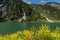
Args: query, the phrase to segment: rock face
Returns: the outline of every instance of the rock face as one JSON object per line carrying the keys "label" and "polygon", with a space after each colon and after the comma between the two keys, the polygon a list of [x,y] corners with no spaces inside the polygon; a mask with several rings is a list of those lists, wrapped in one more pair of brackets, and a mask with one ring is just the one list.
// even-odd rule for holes
{"label": "rock face", "polygon": [[[14,0],[5,0],[5,1],[3,0],[3,3],[0,4],[0,18],[2,18],[4,22],[4,20],[7,20],[7,21],[13,21],[13,20],[17,20],[24,16],[23,15],[24,13],[23,13],[23,10],[25,11],[26,16],[28,16],[31,15],[31,12],[32,12],[31,8],[29,7],[29,5],[23,2],[22,2],[22,0],[15,0],[15,1]],[[27,6],[25,7],[25,6]],[[22,10],[22,9],[24,9]],[[1,20],[2,21],[2,20]]]}
{"label": "rock face", "polygon": [[1,17],[3,13],[3,9],[2,11],[3,8],[3,4],[4,6],[3,1],[4,0],[0,0],[0,15]]}
{"label": "rock face", "polygon": [[57,7],[56,8],[60,7],[60,3],[50,2],[51,3],[46,3],[49,5],[53,7]]}
{"label": "rock face", "polygon": [[6,7],[5,0],[0,0],[0,22],[5,21],[3,17],[7,14]]}
{"label": "rock face", "polygon": [[[43,16],[41,16],[41,14],[45,14],[44,16],[48,17],[50,19],[51,18],[53,19],[55,18],[56,20],[60,20],[59,16],[60,17],[60,3],[50,2],[50,3],[43,3],[44,5],[42,5],[42,3],[37,5],[34,4],[33,6],[32,4],[27,4],[23,2],[22,0],[16,0],[14,1],[14,0],[5,0],[5,1],[3,1],[3,3],[0,3],[0,20],[2,21],[3,20],[3,21],[15,21],[18,20],[23,17],[24,14],[23,11],[24,10],[25,14],[27,18],[27,21],[38,21],[41,22],[42,20],[47,21]],[[47,16],[45,15],[48,14]],[[24,9],[22,10],[22,9]],[[49,11],[47,12],[47,11]]]}

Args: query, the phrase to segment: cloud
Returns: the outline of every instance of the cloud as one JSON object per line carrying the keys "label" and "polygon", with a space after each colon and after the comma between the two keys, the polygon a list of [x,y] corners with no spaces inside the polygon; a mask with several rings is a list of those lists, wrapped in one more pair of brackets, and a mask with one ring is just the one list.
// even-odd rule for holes
{"label": "cloud", "polygon": [[30,4],[32,3],[27,0],[21,0],[24,2],[28,4]]}

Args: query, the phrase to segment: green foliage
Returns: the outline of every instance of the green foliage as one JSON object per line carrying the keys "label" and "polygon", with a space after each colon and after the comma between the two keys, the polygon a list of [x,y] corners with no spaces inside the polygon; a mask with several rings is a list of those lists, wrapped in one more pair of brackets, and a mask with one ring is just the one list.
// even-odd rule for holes
{"label": "green foliage", "polygon": [[17,33],[10,34],[8,35],[9,34],[5,35],[0,35],[0,40],[60,40],[60,32],[58,31],[60,31],[58,27],[56,27],[56,29],[52,31],[50,30],[49,26],[43,24],[43,25],[38,28],[40,29],[36,29],[34,26],[29,30],[26,29],[22,31],[18,31]]}
{"label": "green foliage", "polygon": [[[14,22],[15,21],[20,19],[22,14],[21,11],[23,7],[25,13],[29,12],[29,8],[31,8],[33,10],[31,14],[31,16],[27,17],[27,20],[26,21],[30,22],[31,21],[42,22],[46,22],[47,21],[45,17],[44,16],[48,17],[49,19],[56,20],[60,20],[59,16],[60,18],[60,9],[57,8],[59,7],[52,6],[50,6],[53,4],[51,3],[47,3],[45,5],[37,4],[39,5],[33,4],[35,5],[31,4],[27,4],[25,3],[21,0],[8,0],[4,1],[6,2],[6,7],[7,5],[6,9],[7,13],[6,17],[3,18],[6,19],[8,22],[9,20],[13,21],[13,20],[10,19],[14,18]],[[59,6],[59,3],[53,3],[55,4],[57,4]],[[51,5],[48,5],[50,4],[51,4]]]}

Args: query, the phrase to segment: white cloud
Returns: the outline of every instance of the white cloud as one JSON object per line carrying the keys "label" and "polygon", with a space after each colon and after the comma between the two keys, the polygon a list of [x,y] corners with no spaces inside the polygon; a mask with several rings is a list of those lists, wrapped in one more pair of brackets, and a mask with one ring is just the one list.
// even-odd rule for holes
{"label": "white cloud", "polygon": [[27,0],[21,0],[24,2],[28,4],[30,4],[32,3]]}
{"label": "white cloud", "polygon": [[27,4],[31,4],[31,2],[26,2]]}

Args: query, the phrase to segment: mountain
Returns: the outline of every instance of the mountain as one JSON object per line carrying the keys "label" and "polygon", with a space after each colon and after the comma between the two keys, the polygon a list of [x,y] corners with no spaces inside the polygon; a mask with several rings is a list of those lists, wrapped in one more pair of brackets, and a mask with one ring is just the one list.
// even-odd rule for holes
{"label": "mountain", "polygon": [[[49,2],[49,3],[45,3],[45,4],[44,3],[38,4],[38,5],[34,5],[35,8],[35,12],[32,7],[32,9],[35,13],[34,14],[35,17],[37,17],[37,19],[35,18],[36,19],[32,18],[33,19],[36,20],[36,21],[39,20],[39,21],[44,21],[44,20],[46,21],[47,19],[45,17],[47,17],[49,19],[54,21],[56,21],[56,22],[60,20],[60,3],[56,3],[56,2]],[[40,17],[37,17],[40,14]],[[42,4],[44,4],[43,6]],[[36,14],[37,16],[35,16]],[[43,16],[43,18],[41,18]],[[41,15],[43,15],[41,16]]]}
{"label": "mountain", "polygon": [[[7,22],[12,21],[17,21],[23,17],[24,14],[24,12],[27,18],[25,21],[30,22],[32,21],[35,22],[33,21],[38,22],[46,22],[53,21],[51,22],[55,21],[53,22],[60,20],[60,3],[52,2],[47,3],[35,4],[27,4],[25,3],[21,0],[14,0],[16,1],[12,0],[7,1],[9,0],[7,0],[6,3],[5,7],[4,5],[5,9],[4,11],[8,13],[5,15],[4,14],[6,13],[2,13],[3,17],[1,15],[0,18],[2,18],[3,21],[9,21]],[[23,19],[22,22],[24,21]],[[42,6],[42,4],[43,4],[43,5]],[[3,8],[3,7],[2,6],[2,8]]]}
{"label": "mountain", "polygon": [[59,16],[60,18],[60,3],[52,2],[48,3],[47,3],[44,5],[39,6],[42,7],[44,9],[49,11],[50,12],[50,16],[54,19],[56,20],[60,20]]}
{"label": "mountain", "polygon": [[[38,21],[42,22],[46,22],[48,20],[44,17],[50,18],[48,19],[55,21],[59,21],[60,19],[60,8],[59,10],[60,6],[59,7],[60,3],[52,2],[48,2],[50,3],[44,3],[46,4],[43,3],[36,5],[37,4],[29,5],[33,11],[32,12],[31,18],[30,15],[28,19],[29,21],[37,21],[40,22]],[[43,4],[45,5],[42,5]],[[29,19],[29,18],[30,18],[31,19]]]}

